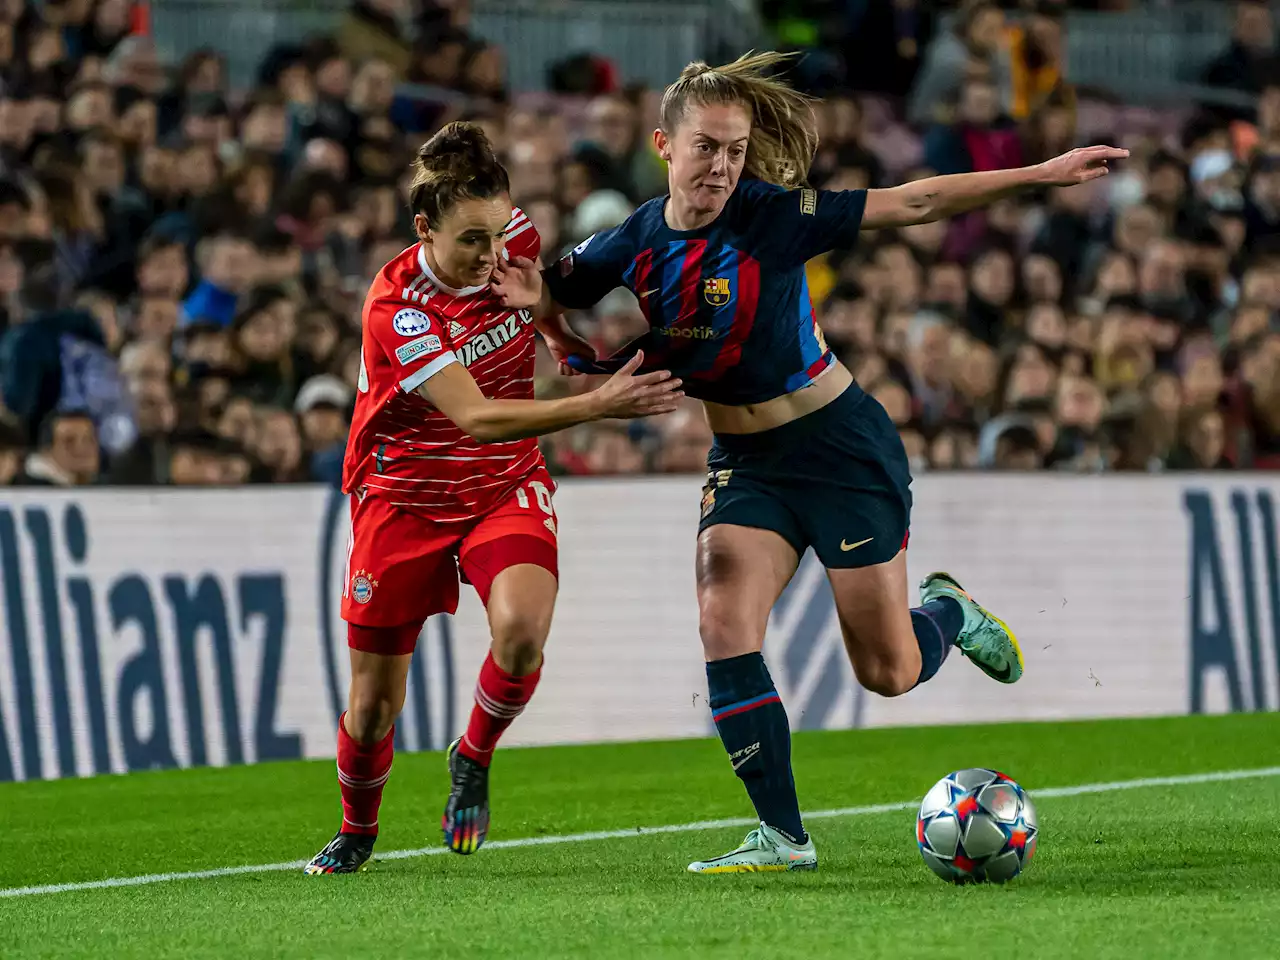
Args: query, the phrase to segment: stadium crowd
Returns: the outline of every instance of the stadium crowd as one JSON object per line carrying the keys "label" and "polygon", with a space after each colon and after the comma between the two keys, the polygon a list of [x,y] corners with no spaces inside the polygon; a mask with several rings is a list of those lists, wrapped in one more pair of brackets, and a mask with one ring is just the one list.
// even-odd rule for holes
{"label": "stadium crowd", "polygon": [[[468,34],[465,1],[357,0],[329,35],[273,48],[250,89],[229,89],[223,58],[201,49],[172,69],[160,62],[141,9],[123,0],[0,0],[0,484],[225,484],[337,480],[359,369],[360,306],[371,275],[413,239],[404,192],[412,149],[448,118],[480,121],[507,158],[515,200],[539,227],[547,260],[664,192],[665,171],[648,144],[660,94],[621,86],[611,65],[587,56],[556,65],[552,94],[532,98],[504,89],[503,52]],[[1209,82],[1258,94],[1257,116],[1191,110],[1174,135],[1115,129],[1131,161],[1091,187],[1006,199],[985,213],[878,235],[809,264],[810,289],[827,341],[898,424],[916,470],[975,468],[1100,471],[1280,467],[1280,76],[1272,62],[1273,27],[1265,3],[1240,2],[1234,41],[1204,73]],[[926,22],[922,3],[874,4],[912,13],[825,40],[808,78],[818,93],[822,143],[810,180],[828,189],[889,185],[904,179],[1038,162],[1076,145],[1082,103],[1062,70],[1062,4],[1036,3],[1012,16],[995,3],[966,1],[952,21]],[[696,403],[660,420],[593,424],[545,438],[548,460],[559,475],[702,471],[710,435]],[[644,329],[635,299],[619,290],[573,322],[606,353]],[[581,379],[560,379],[542,356],[539,395],[582,389]],[[868,135],[872,110],[892,115],[901,138]],[[879,86],[863,77],[874,41]]]}

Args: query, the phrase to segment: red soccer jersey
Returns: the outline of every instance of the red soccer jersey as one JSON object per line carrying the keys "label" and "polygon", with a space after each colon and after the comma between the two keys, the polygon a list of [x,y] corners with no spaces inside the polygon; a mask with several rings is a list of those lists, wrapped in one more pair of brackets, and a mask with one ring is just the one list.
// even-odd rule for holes
{"label": "red soccer jersey", "polygon": [[[364,305],[359,389],[344,462],[343,490],[350,493],[362,487],[391,504],[439,522],[459,522],[485,515],[544,462],[535,438],[480,444],[415,392],[433,375],[453,363],[462,363],[490,399],[533,399],[535,336],[531,312],[503,307],[487,285],[457,290],[446,285],[433,274],[420,244],[413,245],[387,264],[373,281]],[[541,241],[532,223],[519,209],[514,210],[503,255],[537,257]]]}

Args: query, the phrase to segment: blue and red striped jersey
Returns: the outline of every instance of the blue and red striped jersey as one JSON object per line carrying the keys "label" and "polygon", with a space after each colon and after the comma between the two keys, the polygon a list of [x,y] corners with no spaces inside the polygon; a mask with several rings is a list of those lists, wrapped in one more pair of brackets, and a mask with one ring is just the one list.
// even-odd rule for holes
{"label": "blue and red striped jersey", "polygon": [[571,310],[591,307],[612,289],[624,285],[634,293],[651,329],[622,352],[646,351],[645,369],[668,369],[684,380],[688,396],[729,406],[760,403],[802,388],[834,362],[817,322],[804,270],[807,260],[833,248],[855,245],[866,201],[866,191],[788,190],[756,180],[741,180],[718,218],[698,230],[676,231],[664,220],[665,197],[648,201],[618,227],[592,236],[543,272],[554,301]]}

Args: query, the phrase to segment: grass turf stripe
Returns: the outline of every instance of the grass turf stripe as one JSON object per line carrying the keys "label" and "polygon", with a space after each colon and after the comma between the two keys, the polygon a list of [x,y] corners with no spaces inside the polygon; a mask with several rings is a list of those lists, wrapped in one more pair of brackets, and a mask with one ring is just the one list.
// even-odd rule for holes
{"label": "grass turf stripe", "polygon": [[[152,874],[87,881],[0,889],[0,898],[31,896],[136,886],[177,881],[209,879],[249,874],[301,870],[308,860],[215,868],[205,870]],[[1077,796],[1137,789],[1184,786],[1280,776],[1280,766],[1083,784],[1030,791],[1034,799]],[[727,818],[687,823],[491,841],[484,846],[490,849],[508,849],[620,839],[632,837],[691,832],[756,825],[757,821],[749,818]],[[918,800],[830,809],[805,813],[804,820],[812,820],[872,815],[912,809]],[[406,859],[450,853],[446,847],[438,846],[392,851],[375,856],[375,861]]]}

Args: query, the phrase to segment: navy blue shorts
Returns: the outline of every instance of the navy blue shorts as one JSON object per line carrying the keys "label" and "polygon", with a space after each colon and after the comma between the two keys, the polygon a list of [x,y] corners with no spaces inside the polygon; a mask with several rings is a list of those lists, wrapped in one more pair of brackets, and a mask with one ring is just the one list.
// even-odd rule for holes
{"label": "navy blue shorts", "polygon": [[823,408],[784,425],[759,433],[717,435],[708,457],[708,478],[703,490],[700,532],[716,524],[732,524],[777,532],[801,555],[810,546],[826,568],[856,568],[887,562],[903,549],[908,537],[911,505],[910,468],[898,431],[881,405],[853,384],[844,393]]}

